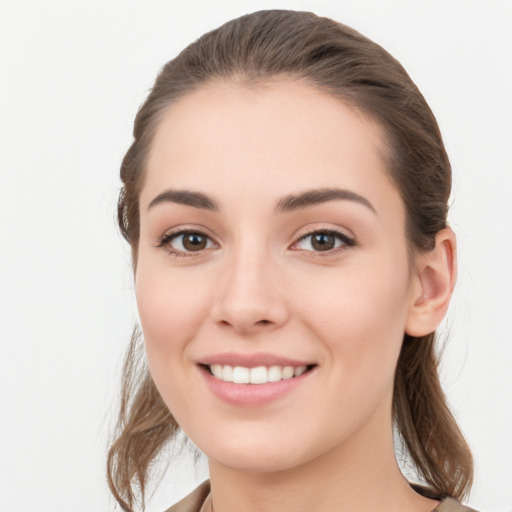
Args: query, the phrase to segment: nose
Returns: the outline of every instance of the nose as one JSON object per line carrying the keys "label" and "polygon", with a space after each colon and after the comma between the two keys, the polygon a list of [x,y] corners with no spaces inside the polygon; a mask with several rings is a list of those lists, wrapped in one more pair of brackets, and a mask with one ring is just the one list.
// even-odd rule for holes
{"label": "nose", "polygon": [[285,324],[288,319],[288,307],[283,288],[279,283],[279,270],[273,261],[259,252],[249,250],[236,256],[232,261],[226,262],[226,268],[220,279],[220,285],[213,312],[215,321],[222,326],[231,328],[240,335],[249,335],[264,331],[272,330]]}

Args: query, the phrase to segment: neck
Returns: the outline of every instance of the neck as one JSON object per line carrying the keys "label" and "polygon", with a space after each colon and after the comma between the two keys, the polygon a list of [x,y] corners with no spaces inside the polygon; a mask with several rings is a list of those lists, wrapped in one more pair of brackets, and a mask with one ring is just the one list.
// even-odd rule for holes
{"label": "neck", "polygon": [[438,503],[422,497],[412,490],[402,475],[395,459],[391,422],[388,429],[374,429],[369,424],[351,438],[314,459],[292,468],[274,472],[270,471],[260,472],[239,471],[225,466],[215,461],[209,461],[213,512],[301,512],[305,511],[326,512],[376,512],[395,512],[401,510],[416,512],[430,512]]}

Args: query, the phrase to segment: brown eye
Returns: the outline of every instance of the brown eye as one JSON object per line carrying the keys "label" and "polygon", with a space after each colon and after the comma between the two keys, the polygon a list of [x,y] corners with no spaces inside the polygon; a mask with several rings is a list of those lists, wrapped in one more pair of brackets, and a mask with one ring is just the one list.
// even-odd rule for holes
{"label": "brown eye", "polygon": [[182,235],[182,243],[185,250],[190,251],[196,251],[201,250],[206,248],[207,242],[207,237],[199,233],[188,233]]}
{"label": "brown eye", "polygon": [[338,249],[342,249],[346,247],[351,247],[355,245],[355,241],[342,233],[333,231],[317,231],[302,237],[293,247],[304,251],[321,252],[325,252]]}
{"label": "brown eye", "polygon": [[323,233],[317,233],[312,235],[311,236],[311,245],[315,250],[320,251],[324,251],[332,249],[335,247],[336,239],[333,234]]}
{"label": "brown eye", "polygon": [[184,253],[182,254],[197,252],[214,247],[215,245],[211,239],[206,235],[204,233],[191,231],[182,231],[182,232],[171,234],[164,237],[159,245],[162,247],[166,247],[173,253],[177,254]]}

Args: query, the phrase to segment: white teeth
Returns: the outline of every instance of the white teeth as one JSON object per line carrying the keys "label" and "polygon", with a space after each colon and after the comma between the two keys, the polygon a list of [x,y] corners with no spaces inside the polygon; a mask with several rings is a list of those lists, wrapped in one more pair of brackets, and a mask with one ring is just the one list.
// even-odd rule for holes
{"label": "white teeth", "polygon": [[294,375],[294,368],[290,366],[287,366],[283,368],[282,373],[282,379],[288,379],[293,377]]}
{"label": "white teeth", "polygon": [[294,369],[294,376],[297,377],[304,373],[306,371],[307,367],[306,366],[302,366]]}
{"label": "white teeth", "polygon": [[295,367],[289,366],[282,367],[280,366],[273,366],[269,367],[261,366],[252,368],[237,366],[214,364],[209,367],[213,376],[221,380],[238,384],[264,384],[270,382],[276,382],[281,380],[285,380],[302,375],[307,370],[306,366]]}
{"label": "white teeth", "polygon": [[218,365],[211,365],[211,367],[210,368],[213,375],[218,378],[222,378],[223,369],[222,365]]}
{"label": "white teeth", "polygon": [[250,371],[250,383],[253,384],[262,384],[268,382],[267,373],[267,368],[263,366],[259,367],[253,368]]}
{"label": "white teeth", "polygon": [[222,367],[222,375],[220,378],[225,381],[229,382],[233,382],[233,367],[228,365]]}
{"label": "white teeth", "polygon": [[234,383],[241,384],[248,384],[250,380],[250,369],[245,367],[240,367],[238,366],[233,368],[232,378],[232,382]]}
{"label": "white teeth", "polygon": [[282,371],[281,367],[277,366],[271,366],[268,370],[268,381],[271,382],[276,382],[282,379]]}

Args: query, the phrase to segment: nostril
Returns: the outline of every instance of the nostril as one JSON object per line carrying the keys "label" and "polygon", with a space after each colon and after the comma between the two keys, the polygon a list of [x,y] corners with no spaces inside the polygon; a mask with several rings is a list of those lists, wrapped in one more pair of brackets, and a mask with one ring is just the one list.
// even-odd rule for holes
{"label": "nostril", "polygon": [[271,323],[271,321],[264,319],[262,320],[261,320],[257,322],[256,323],[260,325],[266,325]]}

